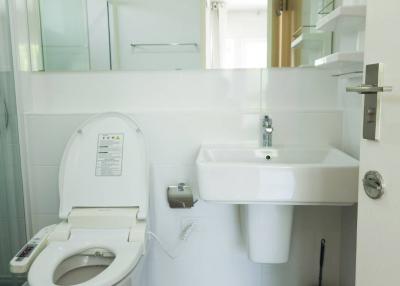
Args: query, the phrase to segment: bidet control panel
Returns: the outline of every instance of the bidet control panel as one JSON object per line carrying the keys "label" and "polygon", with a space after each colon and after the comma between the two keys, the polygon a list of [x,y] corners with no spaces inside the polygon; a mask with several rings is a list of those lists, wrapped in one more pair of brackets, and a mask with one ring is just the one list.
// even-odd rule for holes
{"label": "bidet control panel", "polygon": [[44,248],[46,245],[49,234],[54,230],[54,225],[43,228],[26,244],[24,246],[10,262],[10,271],[13,273],[26,273],[34,260],[37,256]]}
{"label": "bidet control panel", "polygon": [[24,248],[16,255],[16,259],[17,261],[21,261],[25,258],[29,257],[30,255],[38,244],[35,242],[31,243],[30,243],[24,246]]}

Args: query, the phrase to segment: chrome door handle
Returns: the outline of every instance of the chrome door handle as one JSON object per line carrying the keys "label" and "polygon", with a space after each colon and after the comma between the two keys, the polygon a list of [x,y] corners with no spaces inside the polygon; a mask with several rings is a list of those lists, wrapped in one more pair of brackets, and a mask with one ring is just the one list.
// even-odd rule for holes
{"label": "chrome door handle", "polygon": [[5,119],[5,128],[7,129],[9,125],[9,116],[7,104],[5,99],[3,99]]}
{"label": "chrome door handle", "polygon": [[365,83],[355,87],[347,87],[346,90],[348,92],[355,92],[360,94],[364,94],[364,107],[363,130],[363,138],[369,140],[373,140],[375,141],[379,139],[379,122],[380,110],[379,112],[380,105],[379,103],[381,99],[378,93],[384,92],[388,92],[392,91],[392,86],[379,86],[379,83],[383,82],[383,64],[378,63],[376,64],[372,64],[366,65],[365,72]]}
{"label": "chrome door handle", "polygon": [[379,92],[390,92],[392,91],[392,87],[390,86],[380,86],[364,84],[361,84],[361,85],[354,87],[347,87],[346,90],[348,92],[355,92],[361,94],[375,94]]}

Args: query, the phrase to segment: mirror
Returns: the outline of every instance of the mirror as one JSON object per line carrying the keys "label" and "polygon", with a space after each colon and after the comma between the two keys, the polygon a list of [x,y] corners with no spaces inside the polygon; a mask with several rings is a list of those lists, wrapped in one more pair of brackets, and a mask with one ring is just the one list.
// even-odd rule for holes
{"label": "mirror", "polygon": [[32,67],[34,71],[95,71],[118,70],[171,70],[194,69],[224,69],[310,66],[318,58],[331,53],[332,47],[332,33],[323,33],[315,30],[316,21],[335,5],[332,0],[165,0],[27,0]]}

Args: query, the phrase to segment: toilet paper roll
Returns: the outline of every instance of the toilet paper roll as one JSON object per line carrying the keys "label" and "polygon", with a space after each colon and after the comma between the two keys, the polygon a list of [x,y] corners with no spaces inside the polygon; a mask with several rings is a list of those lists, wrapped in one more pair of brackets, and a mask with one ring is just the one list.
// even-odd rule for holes
{"label": "toilet paper roll", "polygon": [[193,192],[191,187],[186,185],[185,183],[181,183],[176,186],[169,186],[167,189],[167,197],[170,208],[192,208],[196,202],[194,198]]}

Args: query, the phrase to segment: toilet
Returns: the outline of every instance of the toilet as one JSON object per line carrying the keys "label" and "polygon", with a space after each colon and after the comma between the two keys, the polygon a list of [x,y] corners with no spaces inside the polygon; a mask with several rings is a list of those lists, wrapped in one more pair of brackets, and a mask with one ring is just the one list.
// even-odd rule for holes
{"label": "toilet", "polygon": [[[146,222],[148,210],[148,176],[145,145],[141,129],[130,117],[117,113],[106,113],[91,118],[76,130],[66,146],[59,170],[59,185],[60,205],[59,216],[62,222],[44,229],[28,243],[34,246],[32,262],[28,275],[29,286],[73,285],[78,286],[107,286],[116,285],[131,286],[142,285],[141,275],[146,251]],[[30,255],[30,251],[21,252],[23,257]]]}

